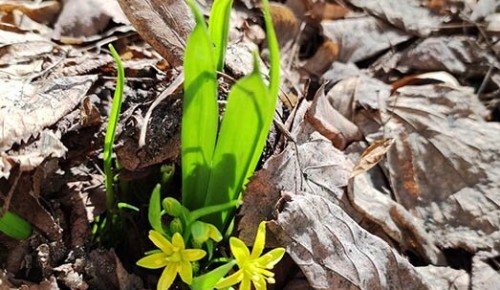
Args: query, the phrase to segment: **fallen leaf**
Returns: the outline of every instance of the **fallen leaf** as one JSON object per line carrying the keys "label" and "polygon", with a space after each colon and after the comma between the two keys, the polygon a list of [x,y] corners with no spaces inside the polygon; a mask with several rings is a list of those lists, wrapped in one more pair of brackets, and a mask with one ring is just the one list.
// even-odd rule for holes
{"label": "fallen leaf", "polygon": [[491,251],[481,251],[477,253],[473,258],[472,265],[472,275],[471,279],[472,281],[472,285],[470,289],[474,290],[489,289],[493,289],[497,287],[498,283],[500,283],[500,275],[498,271],[498,266],[500,261],[500,257],[498,249]]}
{"label": "fallen leaf", "polygon": [[322,197],[310,192],[310,194],[293,196],[291,200],[286,202],[277,216],[277,220],[268,223],[270,229],[287,250],[287,252],[302,270],[312,287],[317,289],[433,289],[429,281],[425,281],[410,263],[386,243],[379,238],[367,232],[339,207],[326,198]]}
{"label": "fallen leaf", "polygon": [[365,149],[361,155],[360,161],[354,168],[350,178],[352,178],[357,175],[367,171],[379,163],[388,151],[392,145],[395,139],[381,139],[375,141],[371,143],[369,147]]}
{"label": "fallen leaf", "polygon": [[364,0],[346,0],[351,4],[362,9],[375,16],[382,19],[406,32],[414,34],[421,37],[425,37],[441,28],[442,23],[446,21],[446,17],[439,16],[434,14],[428,9],[421,7],[420,1],[414,0],[401,1],[395,0],[363,1]]}
{"label": "fallen leaf", "polygon": [[76,107],[81,101],[90,87],[97,78],[95,75],[86,75],[82,76],[68,77],[50,80],[42,80],[28,84],[21,81],[0,79],[0,84],[7,89],[0,91],[0,151],[4,151],[10,148],[14,144],[19,144],[24,141],[28,141],[29,138],[38,133],[44,128],[52,125]]}
{"label": "fallen leaf", "polygon": [[147,42],[174,67],[182,65],[185,46],[185,42],[189,34],[194,27],[195,23],[191,11],[184,0],[170,0],[166,1],[160,0],[118,0],[122,9],[134,27],[145,41]]}
{"label": "fallen leaf", "polygon": [[327,40],[321,44],[321,45],[315,53],[312,58],[308,59],[302,68],[309,74],[316,76],[320,76],[330,67],[332,63],[338,59],[340,49],[339,44],[329,40]]}
{"label": "fallen leaf", "polygon": [[[436,289],[445,289],[466,290],[470,289],[470,285],[471,279],[469,274],[465,270],[455,269],[448,267],[437,267],[433,265],[429,265],[424,267],[416,267],[416,270],[428,281],[432,281],[432,286]],[[479,288],[482,289],[489,289],[487,288]]]}
{"label": "fallen leaf", "polygon": [[338,44],[340,48],[338,60],[344,62],[357,62],[371,57],[381,52],[409,39],[409,35],[371,16],[366,16],[357,18],[343,19],[332,21],[323,21],[321,24],[324,36],[333,42]]}

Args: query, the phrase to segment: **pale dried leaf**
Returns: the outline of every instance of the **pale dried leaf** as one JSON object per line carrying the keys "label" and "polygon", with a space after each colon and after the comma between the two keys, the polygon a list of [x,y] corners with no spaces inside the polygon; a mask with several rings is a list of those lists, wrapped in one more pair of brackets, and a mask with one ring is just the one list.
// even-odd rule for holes
{"label": "pale dried leaf", "polygon": [[[486,111],[471,91],[463,89],[458,90],[442,85],[428,85],[418,87],[408,86],[402,88],[388,100],[389,112],[381,117],[386,121],[384,128],[378,128],[385,131],[387,137],[395,139],[394,145],[387,155],[389,176],[396,199],[416,217],[425,222],[426,231],[433,233],[439,246],[444,249],[457,247],[473,252],[480,248],[491,249],[499,246],[500,226],[500,211],[498,193],[500,189],[500,161],[493,156],[500,156],[499,139],[500,124],[483,122]],[[357,124],[365,130],[365,134],[376,133],[376,123],[381,124],[376,120],[366,121],[367,115],[360,114]]]}
{"label": "pale dried leaf", "polygon": [[357,126],[347,119],[332,106],[333,99],[325,95],[324,86],[322,86],[317,92],[310,107],[309,108],[306,113],[305,118],[316,130],[332,142],[335,147],[342,150],[350,143],[353,141],[361,139],[361,134]]}
{"label": "pale dried leaf", "polygon": [[468,76],[484,76],[485,73],[491,66],[500,68],[500,64],[496,58],[489,54],[487,50],[483,49],[475,38],[463,36],[438,36],[436,37],[430,37],[415,45],[393,55],[388,59],[382,58],[375,66],[380,66],[387,72],[394,68],[401,72],[415,71],[446,71],[455,74],[464,74]]}
{"label": "pale dried leaf", "polygon": [[381,52],[409,39],[410,35],[398,30],[387,24],[370,16],[355,18],[330,21],[323,21],[321,24],[325,37],[336,43],[340,46],[340,51],[338,60],[344,62],[357,62],[371,57]]}
{"label": "pale dried leaf", "polygon": [[46,158],[51,157],[59,158],[65,156],[67,149],[60,140],[60,136],[58,136],[49,130],[43,130],[37,140],[26,146],[24,146],[19,150],[7,152],[0,152],[0,178],[8,178],[13,164],[19,164],[22,173],[24,172],[33,170],[43,162]]}
{"label": "pale dried leaf", "polygon": [[389,23],[402,30],[419,36],[424,37],[435,31],[439,30],[440,26],[446,19],[437,15],[434,15],[429,9],[422,7],[420,1],[414,0],[398,1],[400,0],[380,0],[376,1],[354,0],[346,0],[353,5],[363,9],[369,13],[385,20]]}
{"label": "pale dried leaf", "polygon": [[[464,270],[458,270],[448,267],[438,267],[431,265],[423,267],[416,267],[416,270],[428,281],[432,281],[432,286],[436,289],[468,290],[470,286],[471,279],[468,273]],[[483,289],[494,289],[492,288],[480,288]]]}
{"label": "pale dried leaf", "polygon": [[182,65],[185,46],[185,42],[195,23],[192,13],[187,4],[184,0],[119,0],[120,5],[127,17],[144,40],[148,42],[152,47],[166,59],[168,63],[175,67]]}
{"label": "pale dried leaf", "polygon": [[92,0],[81,1],[79,0],[65,0],[63,8],[54,27],[53,39],[59,40],[64,37],[70,37],[76,39],[81,39],[99,34],[101,32],[107,27],[110,21],[114,21],[116,23],[128,24],[128,21],[119,6],[117,0],[106,0],[108,1]]}
{"label": "pale dried leaf", "polygon": [[357,165],[354,168],[351,174],[351,178],[357,175],[369,170],[380,162],[392,145],[394,141],[393,139],[381,139],[375,141],[371,143],[369,147],[365,149],[361,156],[361,158]]}
{"label": "pale dried leaf", "polygon": [[16,10],[21,12],[33,20],[40,23],[51,23],[55,18],[60,11],[62,5],[57,1],[38,1],[14,0],[4,0],[0,5],[0,11],[7,13],[12,13]]}
{"label": "pale dried leaf", "polygon": [[472,278],[471,276],[472,284],[471,290],[493,289],[497,288],[500,283],[500,274],[498,270],[498,267],[500,263],[500,255],[497,249],[489,252],[483,251],[479,252],[473,257],[472,266]]}
{"label": "pale dried leaf", "polygon": [[66,77],[48,81],[44,80],[28,84],[21,81],[11,80],[0,80],[1,87],[6,88],[0,92],[0,151],[4,151],[10,148],[13,144],[28,140],[32,136],[41,132],[43,128],[53,125],[57,121],[75,108],[81,101],[92,84],[98,77],[94,75],[88,75],[84,76]]}
{"label": "pale dried leaf", "polygon": [[378,237],[372,235],[359,226],[354,220],[339,207],[327,199],[316,195],[312,192],[303,196],[294,196],[282,205],[282,211],[278,213],[277,220],[268,224],[270,229],[286,248],[287,252],[298,265],[308,279],[311,286],[318,289],[433,289],[419,274],[408,261]]}

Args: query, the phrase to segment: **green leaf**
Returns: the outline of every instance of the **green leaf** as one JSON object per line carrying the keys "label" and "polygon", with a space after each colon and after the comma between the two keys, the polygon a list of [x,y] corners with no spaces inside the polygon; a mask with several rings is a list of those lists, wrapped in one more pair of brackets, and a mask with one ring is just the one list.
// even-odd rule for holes
{"label": "green leaf", "polygon": [[[270,78],[269,91],[270,97],[275,99],[276,103],[278,95],[280,82],[280,56],[279,47],[277,39],[272,22],[268,0],[262,0],[263,12],[266,30],[267,36],[268,47],[270,52]],[[273,116],[270,116],[271,120],[272,120]]]}
{"label": "green leaf", "polygon": [[214,52],[216,68],[218,71],[222,71],[224,66],[224,61],[228,38],[231,8],[234,0],[215,0],[213,4],[210,12],[209,25],[209,29],[210,37],[214,43],[215,53]]}
{"label": "green leaf", "polygon": [[[226,110],[223,119],[213,159],[213,167],[206,199],[205,206],[223,204],[238,199],[244,185],[253,172],[257,164],[265,143],[272,119],[276,102],[276,98],[270,96],[267,88],[262,79],[258,66],[258,56],[254,55],[254,71],[249,75],[241,79],[233,86],[228,98]],[[211,215],[207,221],[215,225],[222,230],[226,223],[227,211],[219,215]]]}
{"label": "green leaf", "polygon": [[200,290],[213,289],[217,282],[225,276],[233,267],[236,263],[236,260],[231,260],[231,261],[203,275],[194,278],[190,287],[191,289],[196,290]]}
{"label": "green leaf", "polygon": [[161,185],[157,184],[154,189],[151,195],[149,204],[148,217],[149,222],[152,228],[157,231],[163,234],[167,233],[166,232],[163,226],[162,220],[161,210],[162,212],[161,205],[161,198],[160,194],[161,190]]}
{"label": "green leaf", "polygon": [[103,160],[105,177],[106,197],[106,205],[108,210],[112,210],[114,206],[113,178],[112,165],[112,157],[113,147],[119,115],[121,110],[123,90],[124,86],[124,72],[123,65],[119,56],[114,48],[111,44],[108,46],[117,66],[117,83],[113,99],[111,111],[108,122],[105,138],[103,156]]}
{"label": "green leaf", "polygon": [[15,214],[10,212],[6,212],[0,219],[0,231],[8,236],[18,240],[22,240],[27,239],[31,235],[32,229],[31,225],[27,221]]}
{"label": "green leaf", "polygon": [[184,64],[184,93],[181,141],[182,147],[182,202],[184,206],[191,210],[202,207],[205,199],[210,173],[210,168],[217,136],[218,122],[217,87],[217,81],[213,56],[213,50],[211,41],[201,13],[192,0],[187,1],[195,15],[196,25],[187,41]]}

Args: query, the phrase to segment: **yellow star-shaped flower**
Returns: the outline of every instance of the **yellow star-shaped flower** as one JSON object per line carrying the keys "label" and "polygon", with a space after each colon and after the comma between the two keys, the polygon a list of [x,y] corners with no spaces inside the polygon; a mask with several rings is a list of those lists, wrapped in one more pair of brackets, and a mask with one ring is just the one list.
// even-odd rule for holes
{"label": "yellow star-shaped flower", "polygon": [[217,288],[225,288],[241,282],[239,289],[242,290],[251,290],[251,284],[252,282],[256,290],[266,290],[266,283],[275,284],[274,273],[270,271],[281,259],[285,252],[285,248],[276,248],[261,256],[265,245],[265,222],[261,222],[259,226],[251,253],[243,241],[237,238],[233,237],[230,238],[230,248],[236,260],[239,270],[233,274],[219,281],[215,286]]}
{"label": "yellow star-shaped flower", "polygon": [[161,275],[157,285],[157,290],[165,290],[169,288],[175,279],[178,272],[182,280],[182,281],[189,285],[192,283],[193,275],[191,262],[202,259],[206,254],[205,250],[195,249],[185,249],[185,244],[183,238],[179,233],[175,233],[172,238],[172,243],[159,232],[152,230],[149,233],[149,238],[161,251],[149,255],[137,261],[137,265],[151,269],[165,268]]}

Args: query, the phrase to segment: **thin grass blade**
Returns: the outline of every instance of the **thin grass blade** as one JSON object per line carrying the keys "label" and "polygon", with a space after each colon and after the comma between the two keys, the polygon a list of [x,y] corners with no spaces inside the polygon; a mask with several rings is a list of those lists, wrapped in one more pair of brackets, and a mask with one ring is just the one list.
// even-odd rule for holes
{"label": "thin grass blade", "polygon": [[201,13],[191,0],[188,2],[195,16],[196,26],[187,41],[184,65],[184,97],[181,140],[182,146],[182,204],[192,210],[202,207],[205,199],[210,173],[210,168],[217,136],[218,122],[217,85],[212,43],[210,39]]}
{"label": "thin grass blade", "polygon": [[108,210],[112,210],[114,207],[113,176],[112,167],[112,157],[113,147],[119,115],[121,110],[124,82],[124,69],[120,57],[112,45],[108,46],[117,66],[117,82],[114,94],[111,111],[109,116],[108,125],[105,137],[103,156],[103,160],[105,177],[106,199],[106,205]]}

